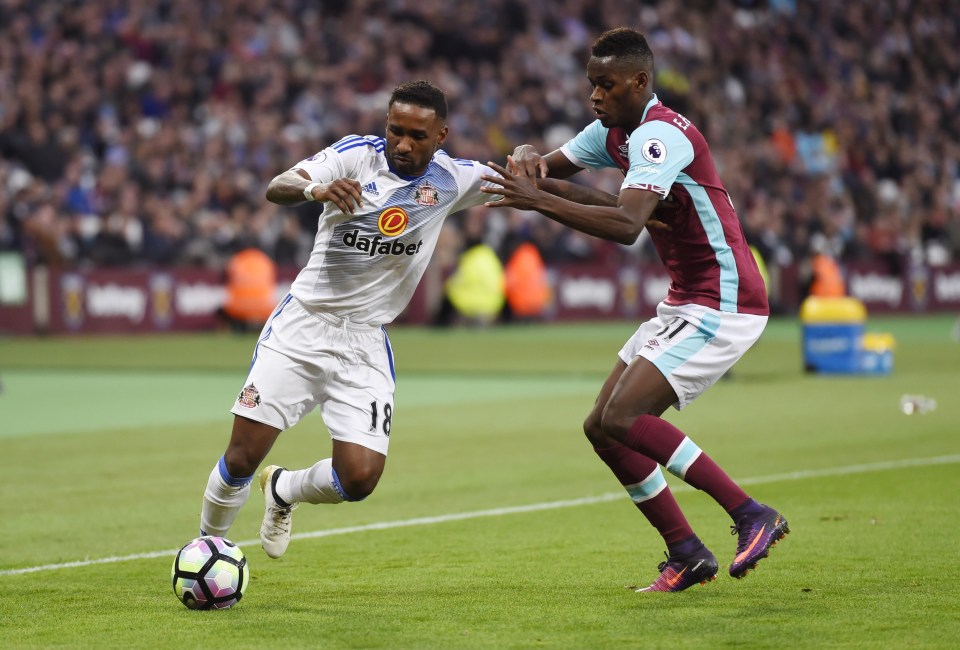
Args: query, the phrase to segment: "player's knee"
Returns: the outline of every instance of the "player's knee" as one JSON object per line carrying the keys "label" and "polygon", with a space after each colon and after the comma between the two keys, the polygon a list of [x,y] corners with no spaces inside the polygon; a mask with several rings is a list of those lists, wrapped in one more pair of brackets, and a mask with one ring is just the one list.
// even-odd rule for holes
{"label": "player's knee", "polygon": [[338,474],[340,485],[348,500],[353,501],[359,501],[364,499],[372,493],[376,487],[382,474],[382,468],[369,467],[351,468]]}
{"label": "player's knee", "polygon": [[595,448],[605,446],[605,442],[607,437],[603,432],[600,418],[595,412],[591,412],[584,421],[583,426],[583,430],[586,437]]}
{"label": "player's knee", "polygon": [[637,416],[630,410],[625,409],[614,403],[609,403],[604,410],[601,419],[600,427],[604,435],[617,441],[621,442],[625,440],[630,430],[631,425]]}
{"label": "player's knee", "polygon": [[262,460],[258,455],[245,448],[237,446],[230,446],[223,455],[227,470],[231,476],[238,479],[251,476],[256,472],[259,465]]}

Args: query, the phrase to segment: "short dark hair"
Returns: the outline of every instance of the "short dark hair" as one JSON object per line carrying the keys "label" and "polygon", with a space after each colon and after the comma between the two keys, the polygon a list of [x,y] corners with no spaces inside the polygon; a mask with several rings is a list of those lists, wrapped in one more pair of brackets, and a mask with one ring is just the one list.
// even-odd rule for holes
{"label": "short dark hair", "polygon": [[605,32],[596,40],[591,49],[592,56],[599,58],[611,57],[635,61],[639,68],[652,70],[654,61],[653,54],[644,35],[635,29],[620,27]]}
{"label": "short dark hair", "polygon": [[440,119],[446,120],[448,109],[445,95],[439,87],[425,80],[417,80],[401,84],[394,89],[389,101],[388,108],[399,102],[432,109]]}

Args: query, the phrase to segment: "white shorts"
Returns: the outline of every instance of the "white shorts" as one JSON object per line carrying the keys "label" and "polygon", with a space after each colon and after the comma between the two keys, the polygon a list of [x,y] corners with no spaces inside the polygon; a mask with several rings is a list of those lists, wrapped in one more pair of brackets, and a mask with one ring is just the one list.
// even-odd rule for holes
{"label": "white shorts", "polygon": [[658,304],[656,317],[642,324],[619,352],[619,358],[629,365],[637,355],[646,358],[658,368],[676,392],[678,400],[673,406],[678,410],[684,408],[723,376],[759,338],[768,320],[767,316],[723,312],[696,304],[672,305],[662,302]]}
{"label": "white shorts", "polygon": [[231,410],[235,414],[284,430],[291,427],[317,406],[332,438],[361,445],[386,455],[392,423],[395,380],[392,349],[384,327],[352,323],[329,314],[309,312],[296,298],[288,295],[278,306],[261,332],[246,381]]}

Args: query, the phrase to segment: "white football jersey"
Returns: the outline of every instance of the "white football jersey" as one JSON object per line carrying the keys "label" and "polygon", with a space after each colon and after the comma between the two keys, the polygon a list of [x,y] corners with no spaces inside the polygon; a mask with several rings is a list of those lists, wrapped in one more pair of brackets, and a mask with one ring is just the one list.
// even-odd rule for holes
{"label": "white football jersey", "polygon": [[450,214],[501,197],[479,192],[482,186],[500,187],[481,180],[482,175],[499,176],[488,167],[476,161],[453,158],[438,149],[422,176],[406,177],[392,171],[384,154],[385,139],[381,137],[350,135],[294,166],[309,174],[313,181],[325,183],[340,178],[356,179],[361,185],[363,206],[352,215],[342,213],[332,201],[325,203],[310,259],[292,284],[291,293],[309,309],[330,313],[356,323],[380,325],[393,321],[408,304],[432,256],[444,219]]}

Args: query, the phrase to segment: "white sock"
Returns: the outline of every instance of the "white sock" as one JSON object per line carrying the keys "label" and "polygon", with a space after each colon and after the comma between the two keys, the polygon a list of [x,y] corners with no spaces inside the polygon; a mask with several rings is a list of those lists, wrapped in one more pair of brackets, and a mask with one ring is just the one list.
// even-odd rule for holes
{"label": "white sock", "polygon": [[222,474],[227,469],[222,458],[210,473],[206,488],[203,496],[200,527],[203,534],[223,537],[227,534],[239,511],[249,497],[251,477],[240,480],[245,481],[242,485],[232,485],[225,480]]}
{"label": "white sock", "polygon": [[315,504],[335,504],[343,502],[346,496],[340,486],[332,467],[332,458],[319,461],[309,469],[292,471],[288,470],[281,472],[277,479],[276,490],[279,497],[288,503],[305,502]]}

